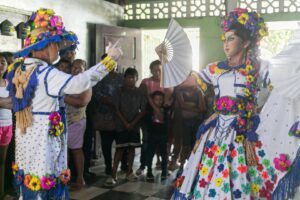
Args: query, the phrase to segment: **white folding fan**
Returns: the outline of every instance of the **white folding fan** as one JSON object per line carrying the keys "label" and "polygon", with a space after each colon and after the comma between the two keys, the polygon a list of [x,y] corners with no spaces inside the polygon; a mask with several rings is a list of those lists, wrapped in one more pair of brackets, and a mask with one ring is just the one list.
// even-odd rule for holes
{"label": "white folding fan", "polygon": [[171,19],[164,41],[155,49],[160,58],[162,62],[163,67],[162,72],[162,80],[161,82],[163,87],[167,88],[176,86],[180,84],[185,80],[186,80],[192,69],[192,50],[190,42],[186,34],[181,26],[173,19]]}

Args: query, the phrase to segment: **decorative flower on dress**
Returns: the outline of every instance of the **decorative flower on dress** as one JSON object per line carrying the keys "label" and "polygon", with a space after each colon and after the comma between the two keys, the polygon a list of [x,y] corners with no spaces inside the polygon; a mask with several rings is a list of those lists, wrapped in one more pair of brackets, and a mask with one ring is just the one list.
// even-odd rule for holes
{"label": "decorative flower on dress", "polygon": [[14,174],[15,178],[16,181],[15,181],[17,185],[21,185],[23,183],[24,179],[24,171],[23,170],[19,170]]}
{"label": "decorative flower on dress", "polygon": [[233,194],[235,198],[236,199],[242,198],[241,197],[242,192],[238,189],[234,191],[233,190]]}
{"label": "decorative flower on dress", "polygon": [[13,174],[15,175],[19,169],[18,165],[17,164],[13,162],[12,165]]}
{"label": "decorative flower on dress", "polygon": [[16,185],[22,186],[26,186],[25,187],[33,192],[38,192],[42,190],[50,190],[53,188],[58,187],[58,185],[63,184],[67,184],[70,179],[70,170],[68,169],[63,170],[60,176],[58,178],[54,175],[45,175],[40,178],[36,175],[32,174],[28,174],[24,175],[24,170],[20,170],[15,163],[13,167],[15,171],[14,179],[15,178]]}
{"label": "decorative flower on dress", "polygon": [[242,143],[244,141],[245,137],[242,135],[237,135],[235,141],[238,143]]}
{"label": "decorative flower on dress", "polygon": [[259,192],[259,185],[257,184],[252,184],[251,187],[252,194],[253,193],[255,194]]}
{"label": "decorative flower on dress", "polygon": [[177,178],[175,184],[175,185],[177,188],[181,186],[183,182],[185,177],[183,176],[181,176]]}
{"label": "decorative flower on dress", "polygon": [[216,192],[215,189],[209,189],[209,192],[208,197],[215,197],[216,196]]}
{"label": "decorative flower on dress", "polygon": [[220,187],[222,185],[223,179],[222,178],[218,178],[214,180],[214,181],[216,185],[216,187]]}
{"label": "decorative flower on dress", "polygon": [[69,169],[66,169],[62,171],[60,176],[60,180],[63,184],[67,184],[70,180],[71,178],[71,174]]}
{"label": "decorative flower on dress", "polygon": [[228,114],[232,113],[233,114],[237,112],[237,110],[238,110],[236,105],[237,105],[234,99],[227,96],[224,96],[216,100],[215,104],[216,108],[216,111],[220,112],[224,114]]}
{"label": "decorative flower on dress", "polygon": [[294,123],[290,129],[288,135],[291,136],[300,137],[300,130],[299,125],[300,121],[299,121],[295,123]]}
{"label": "decorative flower on dress", "polygon": [[57,112],[53,112],[49,115],[48,119],[51,121],[52,125],[56,126],[57,125],[58,125],[61,120],[61,117],[59,113]]}
{"label": "decorative flower on dress", "polygon": [[209,66],[209,70],[211,74],[218,74],[218,75],[223,73],[227,71],[227,70],[222,69],[218,67],[218,63],[214,63]]}
{"label": "decorative flower on dress", "polygon": [[203,177],[199,182],[199,187],[205,188],[207,184],[207,182]]}
{"label": "decorative flower on dress", "polygon": [[274,161],[275,167],[276,169],[282,172],[288,171],[290,169],[291,165],[292,164],[290,158],[289,160],[289,155],[285,154],[280,154],[279,157],[274,158],[273,163]]}
{"label": "decorative flower on dress", "polygon": [[44,190],[49,190],[54,187],[56,183],[56,178],[55,180],[54,176],[43,176],[41,179],[41,188],[46,189]]}
{"label": "decorative flower on dress", "polygon": [[27,174],[26,176],[25,174],[24,181],[24,185],[28,188],[30,188],[30,182],[32,178],[33,177],[29,174]]}
{"label": "decorative flower on dress", "polygon": [[49,126],[48,134],[54,136],[58,137],[59,136],[64,132],[64,125],[62,121],[61,123],[61,117],[59,113],[57,112],[53,112],[49,115],[48,120],[49,118],[49,122],[48,126]]}
{"label": "decorative flower on dress", "polygon": [[208,168],[207,167],[203,167],[201,171],[201,175],[204,176],[208,174]]}
{"label": "decorative flower on dress", "polygon": [[29,184],[29,189],[33,191],[37,191],[41,189],[41,183],[39,178],[35,176],[33,176],[30,181]]}

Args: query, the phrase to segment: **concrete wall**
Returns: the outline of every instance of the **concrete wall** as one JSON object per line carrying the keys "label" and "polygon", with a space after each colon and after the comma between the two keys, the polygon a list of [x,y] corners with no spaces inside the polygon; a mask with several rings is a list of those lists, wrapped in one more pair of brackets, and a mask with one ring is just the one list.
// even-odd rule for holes
{"label": "concrete wall", "polygon": [[2,9],[3,10],[25,14],[29,14],[34,11],[40,8],[49,8],[54,9],[57,15],[62,16],[63,21],[67,30],[71,30],[77,34],[79,39],[80,43],[77,53],[77,57],[87,60],[88,58],[88,23],[107,24],[112,25],[116,25],[118,21],[122,19],[123,13],[123,8],[115,4],[110,3],[102,0],[0,0],[0,13]]}

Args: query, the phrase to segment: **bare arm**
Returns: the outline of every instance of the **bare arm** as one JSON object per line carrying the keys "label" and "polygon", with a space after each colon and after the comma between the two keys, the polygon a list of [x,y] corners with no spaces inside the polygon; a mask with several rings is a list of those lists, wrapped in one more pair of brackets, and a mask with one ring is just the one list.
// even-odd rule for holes
{"label": "bare arm", "polygon": [[0,97],[0,108],[11,109],[12,109],[12,99],[10,97],[6,97],[4,98]]}
{"label": "bare arm", "polygon": [[135,118],[131,123],[130,121],[130,126],[133,127],[134,127],[136,123],[138,123],[145,114],[145,111],[141,112],[135,117]]}
{"label": "bare arm", "polygon": [[86,90],[83,92],[77,95],[65,95],[65,100],[64,98],[65,103],[66,103],[73,106],[78,107],[83,107],[85,106],[90,102],[92,94],[92,90],[91,88],[87,90]]}
{"label": "bare arm", "polygon": [[153,109],[156,116],[160,118],[162,118],[163,117],[160,111],[160,109],[155,106],[152,100],[152,98],[151,98],[146,85],[142,83],[139,88],[143,93],[148,102]]}
{"label": "bare arm", "polygon": [[129,125],[129,124],[125,118],[123,116],[119,110],[120,109],[116,109],[116,113],[117,115],[125,126],[127,129]]}

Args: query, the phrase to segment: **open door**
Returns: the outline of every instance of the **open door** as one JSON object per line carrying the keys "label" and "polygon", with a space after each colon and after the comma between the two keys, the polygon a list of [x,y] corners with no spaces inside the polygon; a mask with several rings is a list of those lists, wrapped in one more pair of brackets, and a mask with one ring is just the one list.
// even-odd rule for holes
{"label": "open door", "polygon": [[118,46],[122,48],[124,54],[118,64],[118,72],[124,72],[125,68],[132,67],[136,68],[139,74],[139,79],[141,79],[141,75],[142,71],[141,68],[142,64],[141,45],[141,31],[138,29],[124,28],[126,27],[111,26],[99,24],[91,24],[89,28],[90,32],[90,51],[89,55],[91,56],[89,60],[90,64],[94,64],[100,60],[105,51],[106,46],[111,42],[113,44],[119,40]]}

